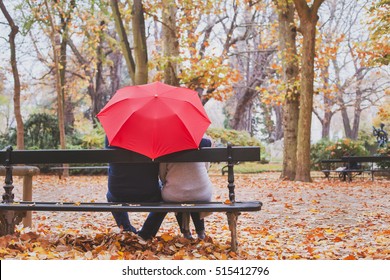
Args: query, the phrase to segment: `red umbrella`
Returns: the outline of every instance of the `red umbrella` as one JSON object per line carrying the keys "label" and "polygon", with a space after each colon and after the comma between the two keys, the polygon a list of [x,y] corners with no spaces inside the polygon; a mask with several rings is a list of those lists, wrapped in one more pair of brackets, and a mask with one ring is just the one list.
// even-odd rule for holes
{"label": "red umbrella", "polygon": [[197,148],[206,130],[211,123],[203,107],[196,91],[186,88],[170,86],[160,82],[153,82],[155,83],[133,86],[128,86],[118,90],[112,98],[101,111],[97,115],[106,133],[110,145],[123,148],[134,151],[154,159],[158,157],[178,151]]}

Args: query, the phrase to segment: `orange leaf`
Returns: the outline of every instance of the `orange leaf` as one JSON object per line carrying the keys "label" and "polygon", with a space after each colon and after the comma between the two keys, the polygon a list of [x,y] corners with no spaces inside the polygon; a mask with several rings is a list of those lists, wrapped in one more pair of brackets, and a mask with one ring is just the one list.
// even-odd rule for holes
{"label": "orange leaf", "polygon": [[356,260],[355,256],[351,255],[347,255],[349,256],[343,258],[343,260]]}
{"label": "orange leaf", "polygon": [[173,237],[170,235],[165,233],[161,235],[161,237],[165,242],[173,240]]}
{"label": "orange leaf", "polygon": [[338,237],[336,237],[332,240],[335,242],[341,242],[342,240],[342,238],[341,238],[337,236]]}

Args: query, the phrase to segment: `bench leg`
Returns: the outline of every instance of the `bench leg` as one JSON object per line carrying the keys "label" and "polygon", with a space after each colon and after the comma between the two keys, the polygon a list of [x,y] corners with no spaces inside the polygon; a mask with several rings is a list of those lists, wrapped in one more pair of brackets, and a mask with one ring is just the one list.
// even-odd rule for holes
{"label": "bench leg", "polygon": [[190,232],[190,226],[189,228],[190,220],[190,213],[188,212],[182,212],[182,225],[181,225],[183,230],[187,232]]}
{"label": "bench leg", "polygon": [[231,251],[236,252],[238,248],[237,233],[237,223],[238,217],[240,214],[241,213],[230,212],[225,213],[227,214],[229,228],[231,232]]}
{"label": "bench leg", "polygon": [[[25,175],[23,179],[23,201],[32,201],[32,176]],[[27,211],[26,216],[23,221],[24,227],[31,227],[32,225],[32,213],[31,211]]]}
{"label": "bench leg", "polygon": [[25,216],[27,212],[8,210],[3,210],[5,211],[0,211],[0,236],[2,236],[10,234],[14,234],[15,230],[15,226],[20,223]]}

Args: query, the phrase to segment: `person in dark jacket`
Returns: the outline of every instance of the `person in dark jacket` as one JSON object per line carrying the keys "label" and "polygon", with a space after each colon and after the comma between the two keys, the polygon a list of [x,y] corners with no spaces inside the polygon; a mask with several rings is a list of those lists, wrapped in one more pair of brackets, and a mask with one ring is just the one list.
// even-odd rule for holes
{"label": "person in dark jacket", "polygon": [[[108,202],[120,202],[133,203],[154,202],[158,202],[162,201],[161,193],[161,189],[158,176],[159,168],[158,163],[110,163],[108,173],[108,190],[106,196]],[[150,212],[141,230],[137,231],[131,223],[127,212],[111,212],[118,226],[125,231],[136,233],[144,239],[146,240],[154,237],[157,233],[161,225],[164,218],[167,213],[154,212]],[[115,147],[109,146],[107,136],[105,143],[106,148],[117,148]]]}

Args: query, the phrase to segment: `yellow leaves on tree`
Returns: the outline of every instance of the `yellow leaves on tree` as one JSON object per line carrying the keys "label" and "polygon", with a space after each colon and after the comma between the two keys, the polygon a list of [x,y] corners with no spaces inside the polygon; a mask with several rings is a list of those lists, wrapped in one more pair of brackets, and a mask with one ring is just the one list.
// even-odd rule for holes
{"label": "yellow leaves on tree", "polygon": [[179,76],[183,84],[192,89],[202,88],[206,94],[203,96],[207,100],[211,98],[211,97],[217,100],[224,100],[232,94],[233,90],[233,85],[241,78],[238,70],[232,68],[217,57],[205,57],[201,59],[194,57],[183,60],[183,67],[180,75]]}

